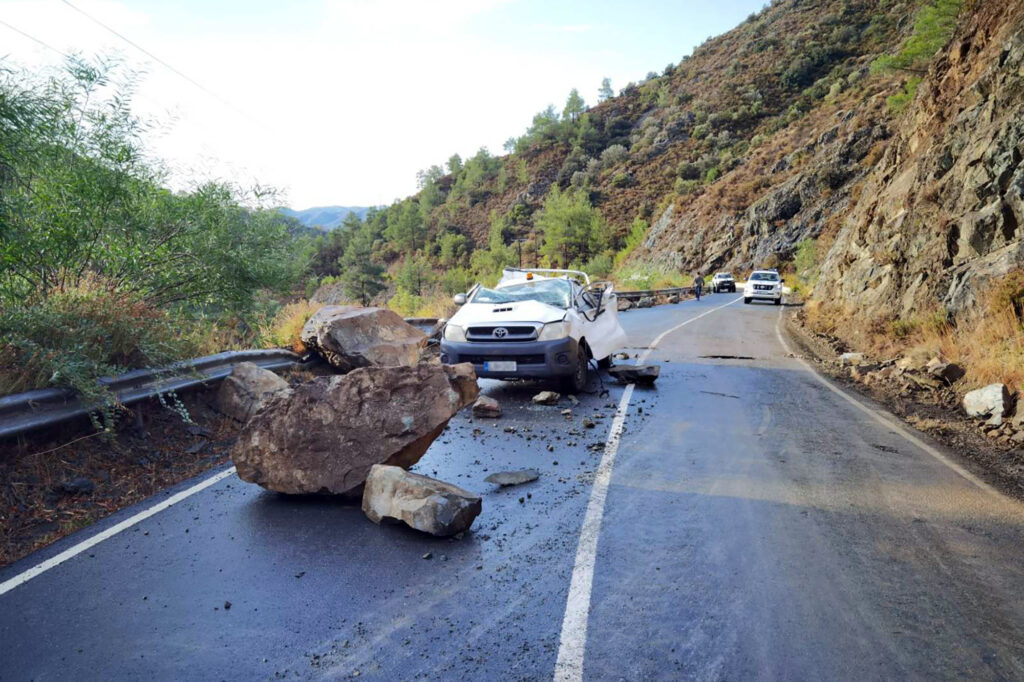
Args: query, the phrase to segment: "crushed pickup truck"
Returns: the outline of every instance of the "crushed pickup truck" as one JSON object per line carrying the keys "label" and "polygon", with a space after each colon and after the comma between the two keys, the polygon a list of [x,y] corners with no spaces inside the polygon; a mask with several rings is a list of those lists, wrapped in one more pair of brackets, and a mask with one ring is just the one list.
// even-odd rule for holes
{"label": "crushed pickup truck", "polygon": [[503,379],[542,378],[560,378],[571,393],[586,387],[590,359],[607,368],[611,362],[611,354],[626,344],[626,336],[618,320],[617,300],[611,282],[591,282],[587,274],[579,271],[507,268],[496,286],[490,288],[477,284],[468,293],[455,295],[455,302],[463,307],[446,323],[441,344],[441,361],[449,364],[471,362],[479,376]]}

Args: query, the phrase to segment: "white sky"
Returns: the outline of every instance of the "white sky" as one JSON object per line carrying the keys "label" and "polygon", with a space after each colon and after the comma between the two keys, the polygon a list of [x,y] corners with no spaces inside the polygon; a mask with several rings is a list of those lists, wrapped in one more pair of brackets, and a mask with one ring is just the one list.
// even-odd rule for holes
{"label": "white sky", "polygon": [[[0,0],[0,20],[62,51],[122,56],[131,67],[146,72],[136,104],[139,114],[172,123],[150,137],[150,150],[170,164],[176,186],[211,176],[244,184],[257,182],[284,190],[284,203],[297,208],[327,204],[380,205],[415,192],[415,171],[446,160],[454,151],[468,157],[482,145],[499,155],[505,139],[522,133],[535,113],[551,102],[560,108],[573,86],[592,104],[602,77],[609,76],[615,89],[678,60],[707,37],[730,29],[765,0],[722,0],[712,8],[694,0],[631,3],[608,0],[555,3],[536,0],[306,0],[300,2],[188,0],[170,3],[153,0],[68,0],[72,5],[95,17],[202,85],[210,95],[94,23],[61,0]],[[29,68],[61,63],[62,57],[0,24],[0,57]]]}

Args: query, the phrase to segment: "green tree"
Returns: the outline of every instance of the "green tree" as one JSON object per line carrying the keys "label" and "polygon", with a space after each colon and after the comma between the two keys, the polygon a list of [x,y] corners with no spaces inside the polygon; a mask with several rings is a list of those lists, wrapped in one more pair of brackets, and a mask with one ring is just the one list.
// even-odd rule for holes
{"label": "green tree", "polygon": [[592,206],[586,193],[578,190],[561,191],[557,186],[552,186],[542,209],[537,215],[536,224],[543,237],[543,243],[539,252],[551,261],[565,267],[573,263],[585,262],[593,255],[603,251],[608,247],[609,233],[606,222],[598,209]]}
{"label": "green tree", "polygon": [[369,305],[375,296],[386,288],[384,277],[385,267],[374,259],[373,248],[373,234],[371,229],[363,228],[354,235],[341,260],[342,273],[340,277],[346,296],[359,302],[364,306]]}
{"label": "green tree", "polygon": [[259,289],[285,289],[297,281],[310,257],[310,246],[289,233],[287,221],[269,206],[274,194],[259,186],[248,191],[226,183],[208,182],[187,192],[174,192],[163,187],[165,171],[148,157],[140,136],[147,124],[130,112],[132,76],[123,76],[110,63],[72,58],[63,73],[41,81],[23,72],[0,69],[0,302],[12,305],[41,300],[54,290],[67,290],[86,280],[101,281],[107,289],[136,295],[147,305],[230,306],[240,311],[250,309]]}
{"label": "green tree", "polygon": [[458,233],[449,232],[440,236],[438,241],[439,245],[439,264],[446,268],[453,268],[465,265],[469,254],[469,246],[467,238],[463,235]]}
{"label": "green tree", "polygon": [[395,218],[388,221],[388,225],[385,235],[402,252],[408,255],[414,253],[423,247],[426,235],[425,222],[419,205],[414,199],[407,199],[401,203],[397,209]]}
{"label": "green tree", "polygon": [[575,123],[586,110],[586,104],[576,88],[572,88],[568,97],[562,115],[563,120],[569,121]]}
{"label": "green tree", "polygon": [[615,96],[611,86],[611,82],[609,78],[605,77],[602,81],[599,91],[599,102],[603,102]]}
{"label": "green tree", "polygon": [[430,286],[434,279],[433,267],[424,256],[418,257],[406,257],[394,278],[396,286],[401,290],[418,297],[422,295],[424,289]]}
{"label": "green tree", "polygon": [[458,154],[454,154],[447,160],[447,167],[448,173],[454,175],[459,173],[462,169],[462,159]]}

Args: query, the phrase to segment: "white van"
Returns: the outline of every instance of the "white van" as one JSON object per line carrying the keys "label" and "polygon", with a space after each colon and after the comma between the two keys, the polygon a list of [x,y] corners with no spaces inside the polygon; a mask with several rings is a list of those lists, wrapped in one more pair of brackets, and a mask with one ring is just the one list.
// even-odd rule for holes
{"label": "white van", "polygon": [[626,336],[618,320],[617,298],[610,282],[590,282],[588,275],[579,271],[506,268],[498,284],[490,289],[477,283],[468,293],[455,295],[455,302],[463,307],[446,323],[441,343],[441,361],[448,364],[471,362],[479,376],[506,379],[531,378],[560,378],[571,393],[586,387],[590,359],[609,367],[612,354],[626,344]]}

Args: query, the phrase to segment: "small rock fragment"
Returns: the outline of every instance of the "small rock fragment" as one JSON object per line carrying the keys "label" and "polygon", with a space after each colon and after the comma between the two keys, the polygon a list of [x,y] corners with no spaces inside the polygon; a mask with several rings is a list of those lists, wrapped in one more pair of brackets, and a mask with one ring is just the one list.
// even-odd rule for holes
{"label": "small rock fragment", "polygon": [[473,405],[472,410],[473,417],[490,418],[500,418],[502,415],[502,409],[498,401],[488,396],[480,396]]}
{"label": "small rock fragment", "polygon": [[534,404],[547,405],[553,405],[557,403],[561,397],[559,393],[552,391],[543,391],[533,396],[532,401]]}
{"label": "small rock fragment", "polygon": [[494,473],[485,478],[486,482],[496,484],[502,487],[518,485],[538,480],[540,473],[533,469],[522,469],[524,470],[509,471]]}

